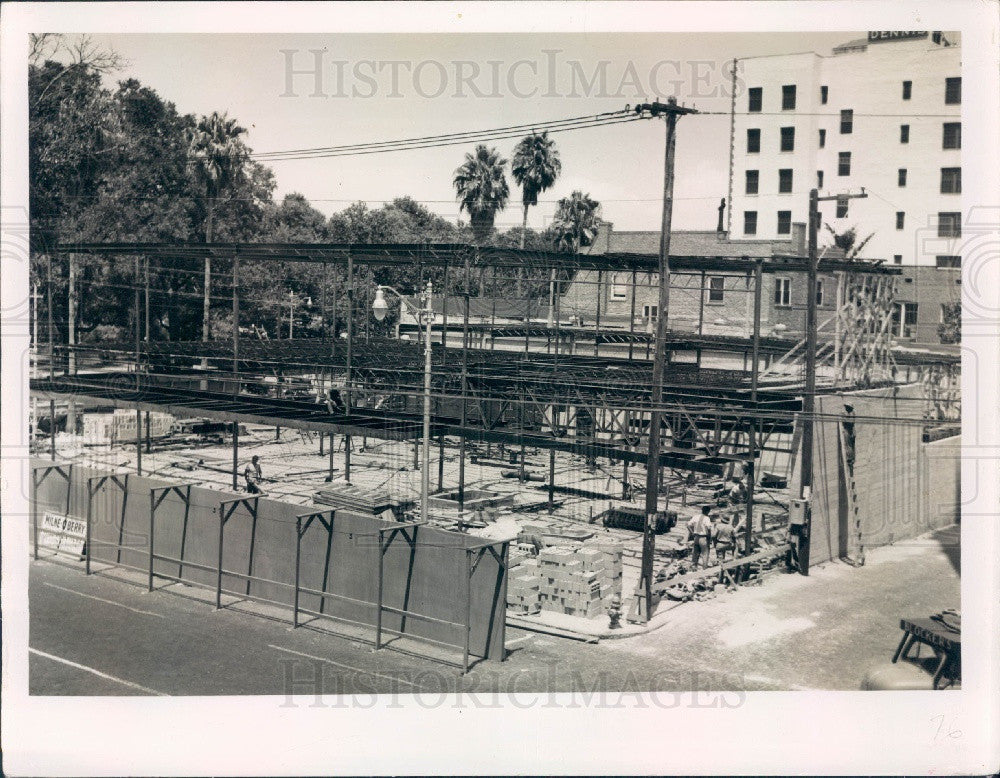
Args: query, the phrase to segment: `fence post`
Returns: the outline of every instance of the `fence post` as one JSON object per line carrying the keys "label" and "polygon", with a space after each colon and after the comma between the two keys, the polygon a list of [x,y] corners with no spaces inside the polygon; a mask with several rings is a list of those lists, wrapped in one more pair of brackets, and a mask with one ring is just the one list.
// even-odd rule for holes
{"label": "fence post", "polygon": [[216,610],[221,609],[222,577],[223,552],[225,517],[225,508],[220,504],[219,530],[218,549],[217,583],[216,588]]}
{"label": "fence post", "polygon": [[471,582],[472,570],[471,566],[472,554],[471,550],[465,548],[465,594],[466,606],[464,632],[463,674],[467,674],[469,667],[470,640],[471,626]]}
{"label": "fence post", "polygon": [[384,556],[382,527],[377,530],[379,556],[378,563],[377,607],[376,624],[375,651],[379,650],[381,646],[382,617],[384,574]]}
{"label": "fence post", "polygon": [[154,586],[153,580],[154,578],[154,534],[155,512],[156,505],[155,500],[155,496],[156,488],[150,490],[149,536],[148,541],[148,591],[152,593]]}
{"label": "fence post", "polygon": [[86,514],[85,543],[85,575],[91,575],[91,558],[92,534],[91,530],[92,516],[92,502],[93,492],[91,479],[87,479],[87,488],[88,494]]}
{"label": "fence post", "polygon": [[302,533],[301,524],[301,516],[296,516],[296,545],[295,568],[294,590],[293,611],[293,628],[297,628],[298,622],[299,597],[300,569],[301,539]]}
{"label": "fence post", "polygon": [[31,506],[32,510],[33,526],[33,542],[34,560],[39,560],[39,534],[38,517],[37,486],[37,470],[33,468],[31,472],[32,484]]}

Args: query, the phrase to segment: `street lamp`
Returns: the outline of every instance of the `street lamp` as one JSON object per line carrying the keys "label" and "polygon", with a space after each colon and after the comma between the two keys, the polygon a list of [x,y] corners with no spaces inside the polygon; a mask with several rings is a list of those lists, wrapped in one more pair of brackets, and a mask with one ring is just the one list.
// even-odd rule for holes
{"label": "street lamp", "polygon": [[430,425],[431,403],[431,327],[434,317],[432,305],[433,284],[429,281],[420,299],[421,305],[420,309],[414,306],[396,290],[389,286],[377,286],[372,306],[373,315],[377,321],[383,321],[389,310],[389,306],[384,293],[389,292],[398,297],[402,305],[406,306],[415,317],[419,325],[423,325],[425,329],[425,349],[422,458],[421,499],[421,521],[426,522],[428,517],[428,502],[430,482]]}

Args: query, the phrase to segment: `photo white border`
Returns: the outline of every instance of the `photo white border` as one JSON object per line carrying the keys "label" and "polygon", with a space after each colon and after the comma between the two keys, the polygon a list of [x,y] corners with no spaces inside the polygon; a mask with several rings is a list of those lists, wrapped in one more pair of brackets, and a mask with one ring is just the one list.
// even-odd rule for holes
{"label": "photo white border", "polygon": [[[27,693],[27,611],[28,549],[26,492],[27,322],[3,321],[2,470],[3,768],[10,775],[429,773],[795,773],[985,774],[1000,768],[997,605],[1000,600],[998,553],[998,323],[966,322],[965,367],[976,365],[977,384],[963,390],[963,488],[979,486],[962,527],[963,690],[937,693],[751,692],[740,708],[615,709],[507,707],[501,711],[443,707],[429,712],[414,704],[388,709],[383,702],[369,709],[279,708],[281,697],[156,698],[28,698]],[[996,137],[1000,137],[996,3],[975,2],[820,2],[560,3],[238,3],[4,4],[0,37],[3,239],[14,215],[27,204],[27,35],[31,32],[384,32],[752,32],[854,29],[960,29],[963,55],[963,152],[966,163],[963,203],[1000,207]],[[10,262],[4,250],[2,311],[11,311],[27,294],[27,263]],[[981,269],[980,287],[1000,299],[1000,262]],[[940,737],[938,715],[962,737]],[[523,706],[533,695],[518,695]]]}

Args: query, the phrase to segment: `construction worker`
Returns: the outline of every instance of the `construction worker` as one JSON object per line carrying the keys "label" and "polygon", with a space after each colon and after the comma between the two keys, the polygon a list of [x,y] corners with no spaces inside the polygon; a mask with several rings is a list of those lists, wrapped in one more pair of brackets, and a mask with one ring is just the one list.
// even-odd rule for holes
{"label": "construction worker", "polygon": [[250,463],[245,466],[243,475],[245,482],[245,488],[248,493],[255,494],[260,494],[261,490],[258,485],[262,480],[262,472],[258,456],[254,455]]}
{"label": "construction worker", "polygon": [[688,538],[692,548],[692,569],[698,569],[699,561],[704,558],[703,567],[708,568],[709,543],[712,531],[711,506],[703,505],[700,513],[693,516],[687,523]]}
{"label": "construction worker", "polygon": [[733,526],[730,522],[729,517],[724,515],[721,520],[715,527],[713,542],[717,561],[721,562],[732,552],[735,556],[735,531]]}

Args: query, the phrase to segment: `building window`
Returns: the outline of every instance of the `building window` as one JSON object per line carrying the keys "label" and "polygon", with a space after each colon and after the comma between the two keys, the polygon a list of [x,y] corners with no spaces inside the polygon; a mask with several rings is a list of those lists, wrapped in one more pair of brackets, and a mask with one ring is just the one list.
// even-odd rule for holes
{"label": "building window", "polygon": [[757,231],[757,211],[744,211],[744,235],[756,235]]}
{"label": "building window", "polygon": [[961,256],[951,255],[939,255],[935,257],[935,265],[939,268],[961,268]]}
{"label": "building window", "polygon": [[820,170],[817,173],[817,189],[822,189],[824,180],[824,171]]}
{"label": "building window", "polygon": [[851,152],[840,152],[838,156],[838,176],[849,176],[851,172]]}
{"label": "building window", "polygon": [[840,134],[851,134],[853,131],[853,110],[849,109],[845,109],[840,111]]}
{"label": "building window", "polygon": [[902,82],[902,100],[910,100],[912,92],[912,81],[907,80]]}
{"label": "building window", "polygon": [[658,306],[656,305],[645,304],[643,307],[643,318],[651,322],[656,320],[658,315]]}
{"label": "building window", "polygon": [[617,281],[617,277],[613,276],[613,282],[611,285],[611,298],[620,300],[623,299],[627,299],[628,295],[628,284],[619,282]]}
{"label": "building window", "polygon": [[897,230],[903,230],[905,221],[905,212],[900,211],[896,213],[896,217],[895,221]]}
{"label": "building window", "polygon": [[917,323],[917,304],[910,302],[898,302],[893,304],[892,320],[893,334],[898,337],[908,338],[915,336],[915,327]]}
{"label": "building window", "polygon": [[794,145],[795,127],[782,127],[780,130],[780,150],[783,152],[794,150]]}
{"label": "building window", "polygon": [[961,149],[961,123],[956,122],[952,123],[943,123],[943,149]]}
{"label": "building window", "polygon": [[794,110],[796,106],[796,85],[784,85],[782,88],[782,110]]}
{"label": "building window", "polygon": [[714,303],[720,303],[724,301],[724,276],[709,277],[709,286],[708,301]]}
{"label": "building window", "polygon": [[823,292],[823,281],[817,278],[816,287],[816,306],[822,306],[824,297]]}
{"label": "building window", "polygon": [[900,143],[905,144],[909,143],[909,125],[904,124],[900,126]]}
{"label": "building window", "polygon": [[953,78],[946,78],[945,91],[945,104],[952,105],[956,105],[961,104],[961,77],[955,77]]}
{"label": "building window", "polygon": [[938,237],[945,238],[956,238],[961,237],[961,216],[960,212],[938,212]]}
{"label": "building window", "polygon": [[749,195],[758,194],[759,188],[759,170],[746,170],[746,180],[745,193]]}
{"label": "building window", "polygon": [[749,99],[748,106],[748,112],[760,112],[762,109],[762,87],[753,87],[748,90]]}
{"label": "building window", "polygon": [[826,104],[828,100],[828,86],[823,85],[825,86],[821,86],[821,104]]}
{"label": "building window", "polygon": [[774,302],[775,306],[784,307],[790,306],[790,291],[791,279],[786,277],[775,277],[775,287]]}
{"label": "building window", "polygon": [[819,148],[824,148],[826,139],[826,129],[819,129]]}
{"label": "building window", "polygon": [[896,265],[901,265],[902,263],[902,255],[896,254],[894,255],[893,256],[893,263]]}
{"label": "building window", "polygon": [[903,168],[898,170],[898,187],[905,187],[907,182],[907,169]]}
{"label": "building window", "polygon": [[759,153],[760,151],[761,130],[757,128],[747,130],[747,153]]}
{"label": "building window", "polygon": [[791,234],[791,211],[777,211],[777,234]]}
{"label": "building window", "polygon": [[849,201],[846,196],[838,196],[836,203],[836,218],[846,218],[848,214],[848,205]]}
{"label": "building window", "polygon": [[956,167],[952,168],[941,168],[941,181],[940,192],[946,194],[956,194],[961,193],[961,168]]}
{"label": "building window", "polygon": [[793,188],[793,173],[792,169],[779,169],[779,184],[778,189],[779,193],[791,193]]}

